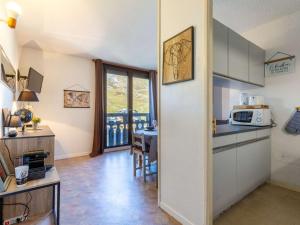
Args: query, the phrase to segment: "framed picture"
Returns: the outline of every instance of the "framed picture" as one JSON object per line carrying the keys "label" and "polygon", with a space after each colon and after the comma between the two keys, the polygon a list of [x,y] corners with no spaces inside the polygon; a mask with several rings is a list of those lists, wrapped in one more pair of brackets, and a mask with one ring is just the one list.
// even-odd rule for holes
{"label": "framed picture", "polygon": [[90,92],[88,91],[67,90],[64,90],[64,108],[90,108]]}
{"label": "framed picture", "polygon": [[194,28],[190,27],[185,30],[167,40],[163,44],[163,71],[162,82],[164,85],[186,81],[194,79]]}

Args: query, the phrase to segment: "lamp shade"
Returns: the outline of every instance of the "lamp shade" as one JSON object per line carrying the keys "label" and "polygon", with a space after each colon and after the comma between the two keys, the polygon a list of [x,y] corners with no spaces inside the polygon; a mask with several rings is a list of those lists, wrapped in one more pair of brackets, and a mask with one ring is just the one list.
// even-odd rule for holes
{"label": "lamp shade", "polygon": [[20,117],[16,115],[10,115],[7,120],[6,125],[5,123],[5,127],[22,127],[22,123]]}
{"label": "lamp shade", "polygon": [[24,90],[23,92],[22,90],[18,98],[18,101],[33,102],[38,102],[39,100],[35,92],[34,91]]}

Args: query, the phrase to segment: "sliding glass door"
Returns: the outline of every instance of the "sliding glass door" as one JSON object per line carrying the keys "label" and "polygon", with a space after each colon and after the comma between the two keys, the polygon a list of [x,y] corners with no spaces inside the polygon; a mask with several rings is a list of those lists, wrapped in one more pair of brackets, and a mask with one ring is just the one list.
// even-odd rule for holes
{"label": "sliding glass door", "polygon": [[125,146],[131,144],[131,135],[133,131],[144,128],[149,125],[149,109],[150,105],[149,101],[149,77],[147,73],[117,67],[105,66],[104,70],[105,78],[105,103],[106,141],[105,146],[108,148]]}

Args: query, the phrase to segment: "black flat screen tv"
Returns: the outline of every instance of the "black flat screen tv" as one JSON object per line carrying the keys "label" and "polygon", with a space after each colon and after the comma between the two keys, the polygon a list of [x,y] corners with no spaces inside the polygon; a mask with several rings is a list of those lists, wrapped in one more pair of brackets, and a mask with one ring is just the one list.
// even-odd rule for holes
{"label": "black flat screen tv", "polygon": [[40,93],[42,88],[43,78],[43,76],[38,72],[31,67],[30,67],[28,75],[28,79],[27,88],[28,89],[37,93]]}

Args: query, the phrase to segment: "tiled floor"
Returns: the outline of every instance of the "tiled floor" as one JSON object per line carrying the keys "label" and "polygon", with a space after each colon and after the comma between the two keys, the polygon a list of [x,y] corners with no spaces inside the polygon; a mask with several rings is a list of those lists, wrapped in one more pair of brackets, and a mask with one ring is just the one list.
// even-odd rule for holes
{"label": "tiled floor", "polygon": [[256,190],[240,202],[224,213],[220,217],[215,220],[214,225],[300,225],[300,193],[298,192],[290,191],[286,189],[272,185],[267,184],[262,186]]}
{"label": "tiled floor", "polygon": [[127,151],[107,153],[101,156],[93,158],[87,157],[82,157],[56,161],[55,163],[60,175],[62,183],[61,204],[61,224],[64,225],[178,225],[180,224],[157,207],[157,190],[155,186],[155,177],[151,178],[149,182],[144,184],[142,177],[133,178],[132,169],[132,158]]}

